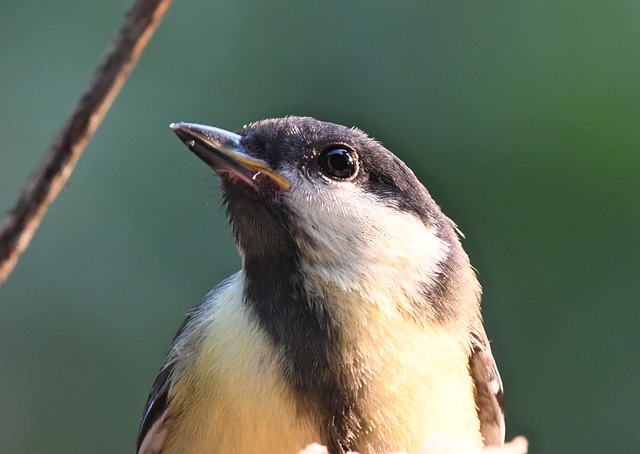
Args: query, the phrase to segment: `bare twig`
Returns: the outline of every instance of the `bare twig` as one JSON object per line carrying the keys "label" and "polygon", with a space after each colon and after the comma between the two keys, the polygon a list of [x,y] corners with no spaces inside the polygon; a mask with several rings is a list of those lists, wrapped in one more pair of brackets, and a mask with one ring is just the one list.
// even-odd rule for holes
{"label": "bare twig", "polygon": [[172,0],[137,0],[126,16],[124,22],[73,111],[68,118],[37,170],[31,177],[13,209],[9,213],[0,233],[0,284],[4,282],[13,269],[20,255],[27,247],[49,206],[68,180],[81,154],[109,108],[170,4]]}

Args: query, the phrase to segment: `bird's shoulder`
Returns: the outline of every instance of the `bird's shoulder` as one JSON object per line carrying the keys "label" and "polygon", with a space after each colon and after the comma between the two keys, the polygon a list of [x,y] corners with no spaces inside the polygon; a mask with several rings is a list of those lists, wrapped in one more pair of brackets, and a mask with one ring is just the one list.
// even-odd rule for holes
{"label": "bird's shoulder", "polygon": [[173,354],[176,344],[192,319],[197,308],[189,313],[174,337],[169,353],[156,377],[146,403],[139,431],[137,442],[136,454],[152,454],[160,452],[165,440],[169,429],[167,423],[170,417],[169,398],[169,391],[173,374],[178,360],[177,356]]}
{"label": "bird's shoulder", "polygon": [[137,454],[152,454],[161,452],[163,445],[168,433],[171,419],[170,391],[176,371],[189,348],[185,343],[185,339],[194,337],[194,327],[202,317],[203,313],[209,312],[218,302],[220,294],[238,280],[239,272],[221,283],[208,294],[202,301],[188,313],[173,339],[170,349],[156,378],[148,397],[141,422],[137,440]]}

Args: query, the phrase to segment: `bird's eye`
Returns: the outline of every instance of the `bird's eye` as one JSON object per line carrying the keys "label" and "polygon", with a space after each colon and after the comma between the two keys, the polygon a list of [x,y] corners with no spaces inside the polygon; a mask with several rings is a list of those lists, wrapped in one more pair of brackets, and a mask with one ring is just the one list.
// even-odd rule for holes
{"label": "bird's eye", "polygon": [[325,173],[330,177],[337,180],[348,180],[356,176],[358,169],[358,161],[355,152],[343,146],[333,146],[325,149],[318,155],[318,163]]}

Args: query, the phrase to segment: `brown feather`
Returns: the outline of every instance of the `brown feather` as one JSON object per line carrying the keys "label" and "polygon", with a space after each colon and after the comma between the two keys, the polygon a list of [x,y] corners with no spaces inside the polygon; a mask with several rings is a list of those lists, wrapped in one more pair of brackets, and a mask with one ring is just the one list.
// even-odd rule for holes
{"label": "brown feather", "polygon": [[497,445],[503,445],[505,437],[505,425],[503,395],[503,385],[486,335],[483,329],[481,335],[472,335],[471,355],[469,359],[470,372],[475,383],[476,393],[476,401],[483,439],[486,446]]}

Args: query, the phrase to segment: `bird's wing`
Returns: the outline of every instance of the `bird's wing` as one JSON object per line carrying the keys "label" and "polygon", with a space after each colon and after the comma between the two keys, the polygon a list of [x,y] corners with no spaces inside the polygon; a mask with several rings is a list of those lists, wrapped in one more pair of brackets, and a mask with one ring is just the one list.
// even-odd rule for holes
{"label": "bird's wing", "polygon": [[165,364],[157,376],[147,401],[138,436],[137,447],[136,454],[155,454],[160,453],[168,432],[168,427],[167,423],[170,415],[168,401],[168,395],[169,381],[173,368],[173,364]]}
{"label": "bird's wing", "polygon": [[505,437],[505,426],[502,382],[486,335],[483,329],[480,334],[472,334],[471,339],[471,354],[469,360],[470,372],[475,383],[476,393],[476,403],[483,439],[486,446],[503,444]]}
{"label": "bird's wing", "polygon": [[137,441],[137,447],[136,454],[157,454],[161,452],[170,428],[172,417],[169,393],[176,365],[180,357],[185,355],[183,336],[192,326],[192,322],[198,318],[199,314],[211,304],[215,304],[220,293],[226,287],[232,284],[240,273],[236,273],[221,283],[207,295],[201,303],[190,311],[174,337],[171,347],[163,365],[155,380],[147,401],[142,419]]}
{"label": "bird's wing", "polygon": [[137,441],[137,447],[136,454],[155,454],[160,453],[169,430],[169,424],[171,416],[168,395],[172,376],[174,371],[177,358],[172,353],[176,343],[197,311],[198,307],[195,307],[187,316],[173,339],[172,346],[169,354],[155,380],[146,403],[141,423]]}

